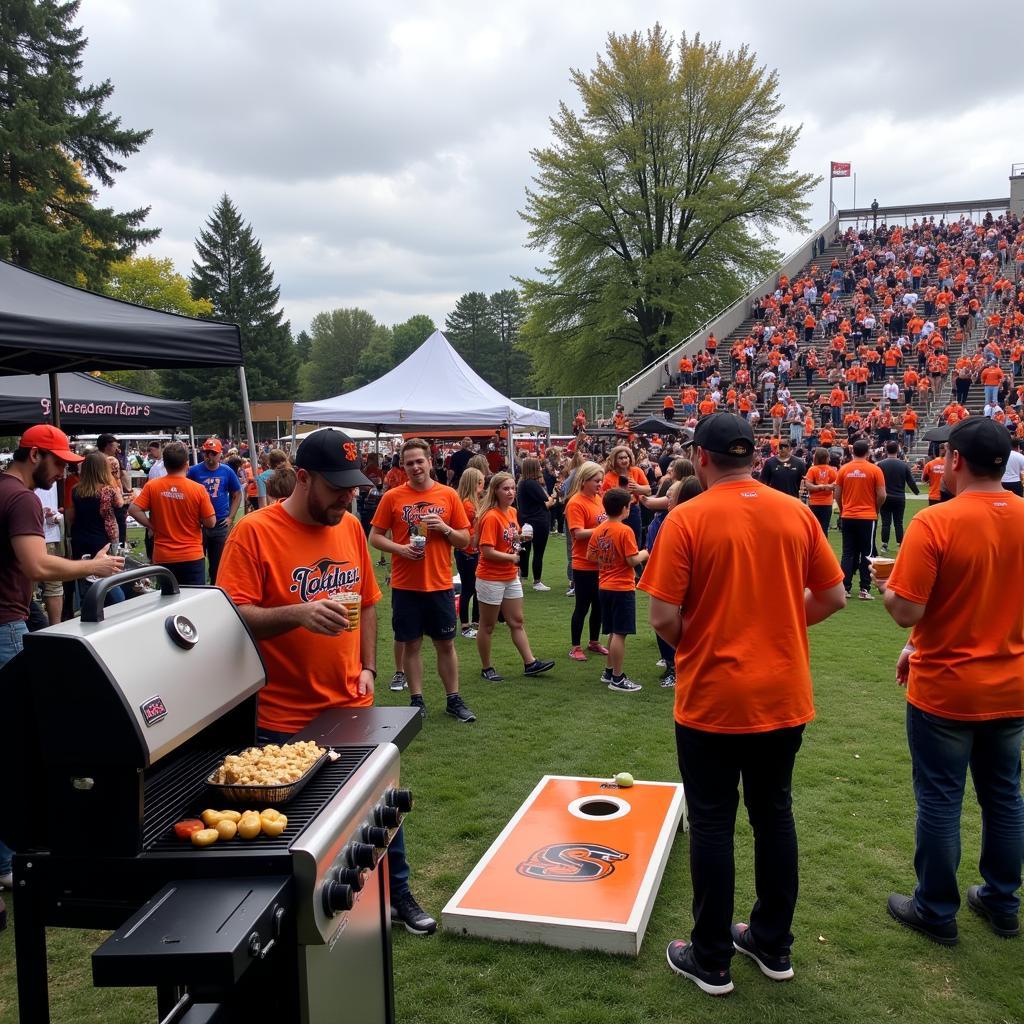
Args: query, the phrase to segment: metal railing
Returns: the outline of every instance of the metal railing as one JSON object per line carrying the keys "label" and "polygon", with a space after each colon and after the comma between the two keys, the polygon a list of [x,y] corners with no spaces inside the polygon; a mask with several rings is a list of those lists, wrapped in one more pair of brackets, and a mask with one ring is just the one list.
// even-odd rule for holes
{"label": "metal railing", "polygon": [[583,408],[589,425],[594,425],[598,419],[605,419],[613,416],[617,398],[615,394],[599,395],[533,396],[513,397],[512,401],[524,406],[548,412],[551,417],[551,435],[566,435],[572,433],[573,420],[578,409]]}
{"label": "metal railing", "polygon": [[950,214],[983,214],[991,211],[995,217],[1009,209],[1010,197],[1001,198],[879,206],[875,208],[871,206],[838,210],[838,217],[841,225],[857,225],[892,224],[902,218],[904,226],[908,226],[909,218],[933,215],[948,219]]}
{"label": "metal railing", "polygon": [[838,216],[833,216],[827,223],[812,233],[769,274],[732,305],[709,320],[674,347],[664,353],[618,387],[619,401],[630,411],[656,393],[664,380],[664,367],[667,362],[673,368],[683,354],[694,354],[702,348],[707,335],[713,331],[719,339],[724,339],[734,332],[750,314],[754,298],[775,290],[780,274],[791,276],[814,258],[823,239],[825,248],[830,243],[838,225]]}

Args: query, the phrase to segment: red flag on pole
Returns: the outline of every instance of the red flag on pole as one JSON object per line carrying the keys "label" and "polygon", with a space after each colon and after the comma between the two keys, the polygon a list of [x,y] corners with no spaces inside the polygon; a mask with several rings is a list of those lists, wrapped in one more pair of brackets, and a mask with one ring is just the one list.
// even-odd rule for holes
{"label": "red flag on pole", "polygon": [[851,164],[848,162],[839,162],[831,161],[831,178],[842,177],[849,177],[851,174]]}

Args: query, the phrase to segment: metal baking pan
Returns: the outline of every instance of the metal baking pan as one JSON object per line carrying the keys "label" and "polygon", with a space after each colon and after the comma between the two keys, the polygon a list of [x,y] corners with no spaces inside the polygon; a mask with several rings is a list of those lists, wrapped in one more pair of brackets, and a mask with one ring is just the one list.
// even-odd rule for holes
{"label": "metal baking pan", "polygon": [[214,782],[218,769],[206,779],[207,788],[220,799],[229,803],[218,805],[218,809],[225,809],[232,803],[269,805],[274,806],[286,803],[295,797],[327,762],[340,756],[328,748],[321,756],[299,779],[293,782],[274,785],[231,784]]}

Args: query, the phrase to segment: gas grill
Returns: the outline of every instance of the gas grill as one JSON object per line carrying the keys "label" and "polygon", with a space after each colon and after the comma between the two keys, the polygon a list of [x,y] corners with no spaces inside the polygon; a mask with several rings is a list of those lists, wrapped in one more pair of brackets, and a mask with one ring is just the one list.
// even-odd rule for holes
{"label": "gas grill", "polygon": [[[387,850],[413,799],[399,784],[399,747],[393,742],[347,742],[333,739],[341,715],[351,736],[350,716],[333,711],[304,732],[336,752],[292,799],[280,807],[289,821],[281,836],[231,840],[200,849],[174,836],[174,823],[221,804],[207,793],[206,780],[225,757],[255,743],[257,697],[266,677],[257,646],[230,600],[216,587],[179,588],[170,573],[158,567],[123,573],[91,587],[80,618],[27,636],[24,651],[0,672],[0,697],[11,711],[10,745],[1,777],[18,782],[4,794],[4,837],[15,849],[16,948],[20,1020],[40,1024],[49,1020],[45,929],[49,926],[111,929],[114,933],[92,954],[94,985],[155,986],[160,1024],[269,1019],[315,1023],[340,1020],[393,1021]],[[417,709],[392,709],[381,730],[365,726],[375,709],[361,709],[359,739],[382,733],[404,746],[419,727]],[[104,610],[103,598],[111,586],[156,577],[161,589]]]}

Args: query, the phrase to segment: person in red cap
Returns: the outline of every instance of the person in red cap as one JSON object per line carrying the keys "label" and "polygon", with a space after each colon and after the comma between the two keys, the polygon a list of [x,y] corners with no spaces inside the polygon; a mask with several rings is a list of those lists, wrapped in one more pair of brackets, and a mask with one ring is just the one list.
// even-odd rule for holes
{"label": "person in red cap", "polygon": [[187,472],[188,478],[207,488],[214,511],[215,522],[212,527],[203,527],[203,549],[209,564],[210,584],[216,584],[218,569],[224,547],[242,497],[241,486],[238,476],[230,466],[222,465],[222,442],[211,436],[202,445],[203,462],[190,468]]}
{"label": "person in red cap", "polygon": [[[122,570],[124,559],[111,556],[105,548],[90,560],[70,560],[48,553],[46,549],[42,507],[32,489],[47,489],[63,477],[67,464],[82,462],[82,457],[71,451],[67,436],[57,428],[45,424],[32,427],[23,434],[10,464],[0,475],[0,522],[3,528],[3,539],[0,543],[0,668],[22,651],[34,583],[49,580],[75,580],[91,575],[106,577]],[[11,885],[11,851],[0,841],[0,888]]]}

